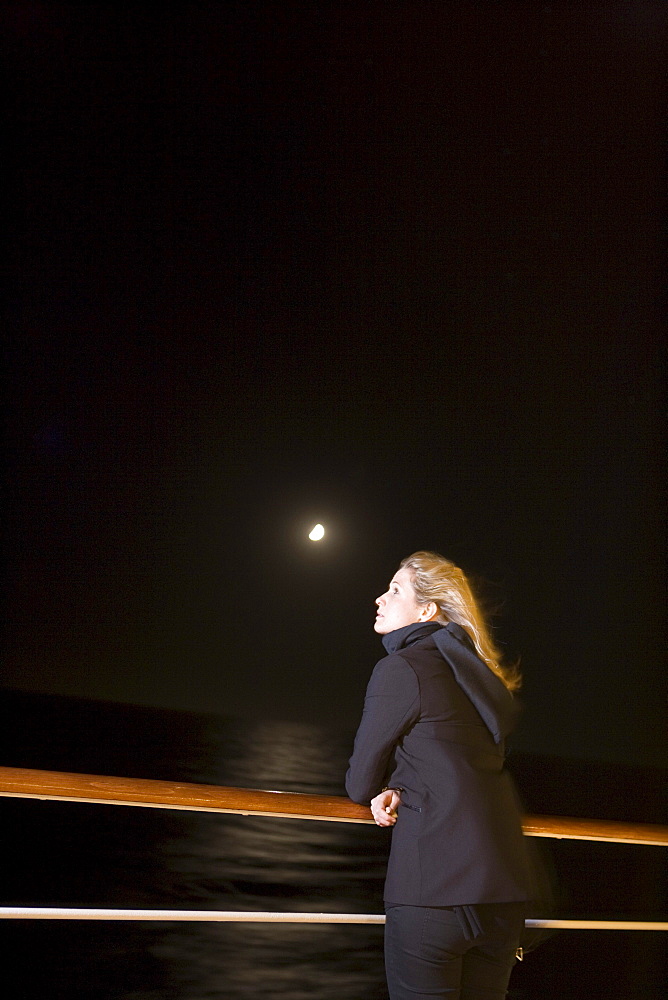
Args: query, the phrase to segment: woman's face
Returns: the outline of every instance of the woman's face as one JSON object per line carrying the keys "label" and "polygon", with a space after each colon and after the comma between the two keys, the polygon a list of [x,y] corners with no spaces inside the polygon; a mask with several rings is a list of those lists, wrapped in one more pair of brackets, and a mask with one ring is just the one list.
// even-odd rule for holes
{"label": "woman's face", "polygon": [[380,634],[386,634],[409,624],[425,620],[425,607],[418,604],[412,584],[409,568],[404,567],[397,572],[393,578],[386,593],[376,599],[378,610],[373,630]]}

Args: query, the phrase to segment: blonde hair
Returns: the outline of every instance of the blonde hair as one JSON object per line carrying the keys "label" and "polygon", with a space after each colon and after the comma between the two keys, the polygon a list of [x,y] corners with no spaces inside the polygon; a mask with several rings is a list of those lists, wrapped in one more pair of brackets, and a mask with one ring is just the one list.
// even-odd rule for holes
{"label": "blonde hair", "polygon": [[517,690],[521,684],[521,677],[517,666],[504,666],[501,662],[501,655],[495,646],[466,576],[461,569],[438,553],[419,550],[403,560],[400,567],[409,569],[414,591],[419,604],[435,603],[439,610],[437,621],[444,623],[455,622],[465,630],[473,643],[478,655],[510,691]]}

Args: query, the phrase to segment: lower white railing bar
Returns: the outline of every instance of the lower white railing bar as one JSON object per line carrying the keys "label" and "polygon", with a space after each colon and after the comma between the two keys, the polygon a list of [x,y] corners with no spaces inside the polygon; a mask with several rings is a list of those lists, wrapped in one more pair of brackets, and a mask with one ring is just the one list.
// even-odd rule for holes
{"label": "lower white railing bar", "polygon": [[[0,907],[0,919],[49,919],[70,920],[165,921],[283,923],[384,924],[385,916],[381,914],[250,911],[229,911],[145,909],[73,908],[47,907]],[[525,921],[526,927],[535,928],[668,931],[668,922],[555,919],[531,918]]]}
{"label": "lower white railing bar", "polygon": [[183,921],[210,922],[296,923],[341,923],[382,924],[385,920],[384,915],[298,912],[186,910],[79,908],[37,907],[0,907],[0,918],[80,920]]}
{"label": "lower white railing bar", "polygon": [[581,929],[586,930],[596,929],[601,930],[661,931],[668,931],[668,922],[634,921],[581,920],[573,919],[531,919],[525,920],[525,926],[529,928]]}

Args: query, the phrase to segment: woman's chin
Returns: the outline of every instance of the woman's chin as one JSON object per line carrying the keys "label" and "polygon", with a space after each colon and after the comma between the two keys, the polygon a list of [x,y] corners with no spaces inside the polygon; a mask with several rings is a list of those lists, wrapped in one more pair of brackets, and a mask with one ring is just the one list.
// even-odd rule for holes
{"label": "woman's chin", "polygon": [[374,631],[379,634],[384,634],[387,630],[384,624],[384,620],[377,618],[374,624]]}

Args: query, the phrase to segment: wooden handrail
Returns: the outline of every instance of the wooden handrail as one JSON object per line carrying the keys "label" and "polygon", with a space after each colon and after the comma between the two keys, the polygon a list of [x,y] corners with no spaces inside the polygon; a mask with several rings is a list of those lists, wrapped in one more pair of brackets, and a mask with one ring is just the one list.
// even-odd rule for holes
{"label": "wooden handrail", "polygon": [[[150,807],[265,816],[360,823],[372,823],[368,808],[343,797],[143,779],[128,778],[5,767],[0,767],[0,796]],[[551,816],[525,816],[523,823],[524,834],[530,836],[663,846],[668,846],[668,827],[650,824]]]}

